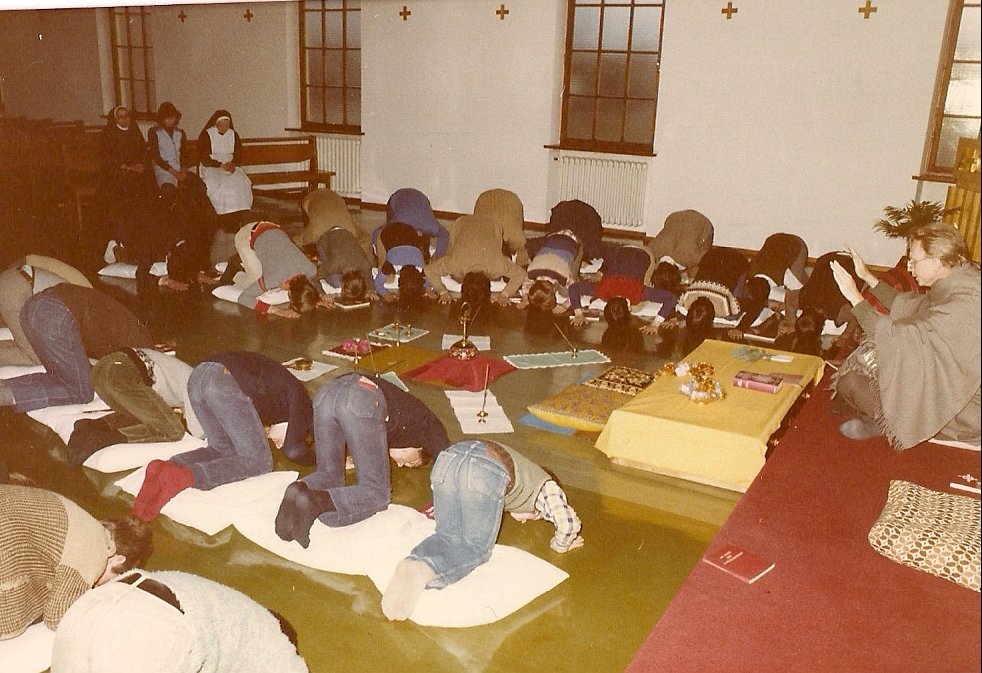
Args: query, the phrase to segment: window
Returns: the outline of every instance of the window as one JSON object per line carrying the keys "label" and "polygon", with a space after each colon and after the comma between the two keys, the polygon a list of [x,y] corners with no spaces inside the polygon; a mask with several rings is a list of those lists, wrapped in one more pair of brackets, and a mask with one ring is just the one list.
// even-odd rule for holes
{"label": "window", "polygon": [[348,133],[360,133],[361,119],[361,97],[360,0],[304,0],[300,14],[301,119],[303,129]]}
{"label": "window", "polygon": [[955,161],[955,155],[959,137],[979,137],[982,100],[980,84],[980,1],[953,0],[948,25],[935,104],[926,173],[931,174],[952,174]]}
{"label": "window", "polygon": [[147,7],[117,7],[110,10],[115,92],[117,104],[127,106],[137,117],[153,117],[156,113],[156,95],[153,77],[152,47],[149,24],[151,8]]}
{"label": "window", "polygon": [[663,25],[664,1],[618,0],[569,1],[562,119],[560,144],[563,148],[607,152],[648,155],[652,154]]}

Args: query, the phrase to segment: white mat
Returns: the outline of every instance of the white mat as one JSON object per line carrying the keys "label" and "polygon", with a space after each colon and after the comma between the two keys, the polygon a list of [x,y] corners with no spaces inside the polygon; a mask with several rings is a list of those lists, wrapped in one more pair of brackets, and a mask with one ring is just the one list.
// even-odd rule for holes
{"label": "white mat", "polygon": [[310,381],[337,368],[337,366],[328,364],[318,361],[312,360],[310,369],[302,371],[294,368],[291,365],[301,358],[297,357],[282,363],[290,372],[295,377],[302,382]]}
{"label": "white mat", "polygon": [[131,470],[145,466],[154,459],[167,460],[175,455],[196,449],[205,445],[206,441],[186,433],[180,440],[169,442],[137,443],[125,443],[113,445],[101,449],[88,458],[83,465],[99,472],[107,474]]}
{"label": "white mat", "polygon": [[4,673],[42,673],[50,668],[55,633],[49,629],[43,622],[30,627],[21,635],[16,638],[0,641],[0,664]]}
{"label": "white mat", "polygon": [[[487,396],[485,401],[485,391],[474,392],[459,390],[444,391],[449,400],[458,421],[464,434],[494,434],[514,432],[514,428],[503,409],[497,401],[493,393],[487,390]],[[478,415],[483,407],[487,414],[482,424]]]}
{"label": "white mat", "polygon": [[[101,276],[131,279],[136,279],[137,265],[128,263],[116,262],[108,265],[99,270],[98,274]],[[167,275],[167,267],[166,262],[154,262],[150,268],[150,274],[156,277],[162,277]]]}
{"label": "white mat", "polygon": [[[192,488],[181,492],[164,506],[161,513],[177,522],[203,532],[208,535],[215,535],[230,525],[240,512],[253,506],[257,501],[268,502],[275,498],[278,504],[287,485],[297,479],[299,473],[295,471],[275,471],[270,473],[223,485],[207,491]],[[140,491],[145,475],[144,467],[115,482],[123,491],[134,496]],[[272,527],[273,518],[269,518]]]}
{"label": "white mat", "polygon": [[41,365],[5,365],[0,367],[0,379],[9,379],[18,377],[24,375],[44,372],[45,368]]}
{"label": "white mat", "polygon": [[[233,303],[237,303],[239,297],[244,290],[233,285],[223,285],[215,287],[212,291],[212,295],[220,299]],[[288,303],[289,299],[287,290],[283,289],[270,290],[258,296],[258,300],[270,305],[278,305]]]}
{"label": "white mat", "polygon": [[[454,279],[452,276],[446,275],[441,277],[441,280],[446,289],[450,292],[459,294],[462,288],[462,284]],[[490,291],[493,293],[499,293],[507,286],[507,281],[499,279],[490,281]]]}
{"label": "white mat", "polygon": [[107,404],[96,395],[91,402],[84,404],[78,404],[51,406],[27,412],[28,416],[52,429],[59,436],[63,442],[67,443],[74,429],[74,425],[76,421],[83,418],[94,419],[107,415],[111,412]]}
{"label": "white mat", "polygon": [[[233,524],[241,534],[263,548],[303,566],[343,574],[367,575],[382,593],[394,573],[395,566],[420,542],[434,532],[435,523],[416,510],[395,504],[365,520],[347,527],[331,528],[317,521],[312,528],[309,548],[303,549],[298,543],[282,541],[275,533],[274,522],[285,485],[275,497],[255,501],[250,507],[239,510]],[[496,544],[491,560],[455,584],[445,589],[424,591],[410,619],[423,626],[464,627],[490,623],[502,619],[564,581],[569,575],[549,563],[522,550]]]}
{"label": "white mat", "polygon": [[[490,351],[491,347],[491,336],[482,336],[468,335],[468,339],[472,342],[479,351]],[[463,338],[463,335],[451,334],[444,334],[442,338],[442,349],[447,350],[455,343]]]}
{"label": "white mat", "polygon": [[12,340],[13,338],[11,331],[9,327],[0,327],[0,341],[5,340]]}

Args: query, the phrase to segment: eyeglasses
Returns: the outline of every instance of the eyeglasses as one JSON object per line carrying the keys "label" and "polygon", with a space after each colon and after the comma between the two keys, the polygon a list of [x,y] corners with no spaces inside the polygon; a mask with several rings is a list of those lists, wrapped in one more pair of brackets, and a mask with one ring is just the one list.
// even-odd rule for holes
{"label": "eyeglasses", "polygon": [[931,259],[936,259],[933,257],[928,256],[918,259],[908,258],[907,263],[907,267],[910,268],[914,267],[918,263]]}

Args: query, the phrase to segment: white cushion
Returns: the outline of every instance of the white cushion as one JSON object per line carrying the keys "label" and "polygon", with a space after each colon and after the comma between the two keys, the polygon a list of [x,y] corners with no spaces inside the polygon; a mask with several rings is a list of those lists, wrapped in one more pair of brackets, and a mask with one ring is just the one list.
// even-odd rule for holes
{"label": "white cushion", "polygon": [[[136,279],[137,266],[132,264],[117,262],[106,265],[98,272],[101,276],[132,279]],[[166,262],[155,262],[150,269],[150,274],[156,277],[162,277],[167,275],[167,269]]]}
{"label": "white cushion", "polygon": [[[298,473],[294,471],[275,471],[266,474],[223,485],[207,491],[192,488],[182,491],[163,507],[161,513],[177,522],[211,535],[216,534],[229,526],[240,510],[250,508],[257,500],[268,501],[274,498],[281,498],[286,486],[297,479]],[[141,468],[115,482],[123,491],[135,496],[139,492],[145,477],[145,468]]]}
{"label": "white cushion", "polygon": [[31,625],[23,634],[15,638],[7,640],[0,640],[0,662],[2,662],[4,673],[41,673],[48,670],[51,664],[53,646],[55,633],[42,623]]}
{"label": "white cushion", "polygon": [[[416,510],[395,504],[365,520],[349,526],[332,528],[316,521],[311,530],[309,547],[305,549],[295,542],[285,542],[275,534],[274,521],[286,486],[279,493],[256,500],[248,507],[237,510],[233,525],[244,536],[260,546],[286,559],[311,568],[344,574],[368,575],[380,592],[384,591],[398,563],[420,542],[435,531],[435,523]],[[439,591],[424,591],[410,619],[418,624],[448,627],[464,627],[490,623],[505,617],[565,580],[569,575],[551,564],[524,551],[502,545],[495,545],[491,560],[455,584]]]}
{"label": "white cushion", "polygon": [[205,441],[186,433],[180,440],[168,442],[129,443],[112,445],[99,450],[88,458],[82,465],[102,473],[112,473],[130,470],[145,466],[154,459],[166,460],[177,454],[197,449],[205,445]]}
{"label": "white cushion", "polygon": [[12,340],[13,338],[11,331],[9,327],[0,327],[0,340]]}
{"label": "white cushion", "polygon": [[[244,290],[233,285],[223,285],[215,287],[212,291],[212,295],[220,299],[234,303],[237,303],[239,297]],[[288,303],[288,291],[284,289],[270,290],[258,296],[258,299],[269,305],[276,305]]]}
{"label": "white cushion", "polygon": [[10,379],[29,374],[45,372],[45,368],[41,365],[4,365],[0,367],[0,379]]}

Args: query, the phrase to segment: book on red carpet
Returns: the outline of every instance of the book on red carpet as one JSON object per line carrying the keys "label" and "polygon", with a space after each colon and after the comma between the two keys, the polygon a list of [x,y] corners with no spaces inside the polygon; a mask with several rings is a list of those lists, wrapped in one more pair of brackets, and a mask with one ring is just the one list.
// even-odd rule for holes
{"label": "book on red carpet", "polygon": [[774,393],[779,391],[784,381],[782,377],[766,374],[741,370],[734,375],[732,383],[736,387],[758,390],[763,392]]}
{"label": "book on red carpet", "polygon": [[729,543],[712,549],[703,557],[703,561],[749,584],[754,583],[774,568],[775,564],[734,544]]}

